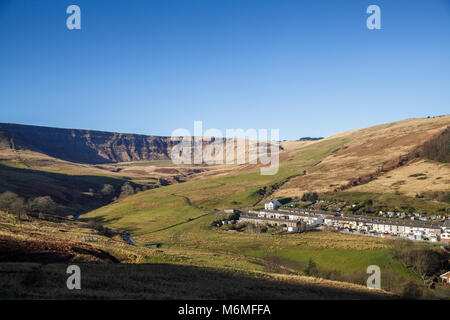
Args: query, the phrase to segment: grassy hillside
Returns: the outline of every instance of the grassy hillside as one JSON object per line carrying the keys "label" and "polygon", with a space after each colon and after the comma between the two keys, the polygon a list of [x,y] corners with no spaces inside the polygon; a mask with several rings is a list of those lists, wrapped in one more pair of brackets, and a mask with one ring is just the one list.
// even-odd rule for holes
{"label": "grassy hillside", "polygon": [[[216,177],[199,178],[182,184],[168,186],[144,192],[121,200],[89,213],[84,217],[97,219],[107,225],[131,232],[140,243],[161,242],[164,248],[174,250],[167,259],[201,266],[220,265],[243,269],[250,267],[241,260],[253,261],[253,270],[264,269],[264,261],[274,259],[284,266],[296,272],[302,272],[311,257],[321,268],[330,272],[337,272],[343,275],[360,274],[371,264],[376,264],[388,273],[392,272],[397,284],[410,279],[417,279],[417,275],[404,268],[392,258],[389,241],[385,240],[326,233],[317,233],[285,236],[244,234],[231,231],[219,231],[209,226],[215,218],[217,210],[225,208],[248,208],[261,205],[265,199],[277,196],[299,196],[304,190],[332,191],[336,186],[347,183],[356,176],[377,170],[389,161],[412,150],[432,135],[446,127],[450,117],[432,119],[414,119],[350,132],[307,144],[296,148],[288,148],[282,153],[279,173],[273,176],[261,176],[255,167],[240,168]],[[383,203],[395,203],[400,206],[408,204],[412,198],[416,207],[439,209],[439,204],[426,200],[413,198],[397,193],[378,195],[370,193],[374,200]],[[368,195],[343,192],[335,195],[360,198]],[[198,252],[217,254],[197,260],[193,254]],[[217,257],[224,255],[236,256],[238,261],[223,261]],[[164,262],[158,257],[146,260],[150,262]],[[446,188],[446,184],[438,182],[440,188]]]}
{"label": "grassy hillside", "polygon": [[[341,138],[345,143],[336,146],[329,155],[320,159],[320,163],[308,169],[306,176],[297,176],[284,185],[275,195],[280,197],[291,196],[300,196],[305,192],[314,192],[324,193],[351,187],[353,182],[359,184],[358,179],[364,180],[377,177],[381,174],[389,175],[388,172],[401,166],[410,166],[407,162],[401,159],[411,157],[411,153],[422,147],[424,143],[442,133],[450,123],[450,116],[445,116],[426,119],[409,119],[401,121],[343,133],[325,139],[315,144],[320,145],[328,141],[335,141]],[[434,181],[433,190],[448,190],[448,181],[442,179]],[[450,164],[444,163],[438,167],[444,174],[450,170]],[[398,192],[411,194],[408,188],[408,183]],[[306,148],[299,148],[296,152],[303,153]],[[421,173],[419,170],[408,174]],[[417,187],[412,186],[415,192]]]}

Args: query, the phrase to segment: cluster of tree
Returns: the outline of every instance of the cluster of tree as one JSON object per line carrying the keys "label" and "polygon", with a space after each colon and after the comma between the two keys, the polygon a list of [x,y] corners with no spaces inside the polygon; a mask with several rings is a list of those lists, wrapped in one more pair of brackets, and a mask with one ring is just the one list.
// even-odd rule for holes
{"label": "cluster of tree", "polygon": [[286,197],[284,198],[278,199],[279,202],[283,205],[285,205],[291,202],[292,202],[293,199],[290,197]]}
{"label": "cluster of tree", "polygon": [[23,198],[12,192],[6,191],[0,195],[0,210],[16,215],[20,218],[22,214],[29,212],[33,212],[45,214],[53,214],[57,213],[60,208],[52,199],[50,196],[43,196],[30,199],[28,201]]}
{"label": "cluster of tree", "polygon": [[108,184],[104,184],[101,190],[100,191],[101,194],[105,196],[110,196],[114,194],[115,193],[115,189],[112,185]]}
{"label": "cluster of tree", "polygon": [[130,182],[125,182],[121,187],[121,192],[119,197],[125,197],[134,194],[136,192],[134,188],[131,184]]}
{"label": "cluster of tree", "polygon": [[[9,191],[6,191],[0,194],[0,210],[13,214],[19,217],[23,214],[29,213],[50,214],[56,214],[67,213],[67,208],[64,207],[58,204],[49,196],[43,196],[27,199]],[[125,182],[121,187],[119,197],[125,197],[141,191],[140,188],[136,188],[129,182]],[[115,201],[116,189],[110,184],[104,184],[97,194],[102,197],[106,197],[113,198]],[[93,194],[96,192],[92,189],[88,190]],[[146,190],[148,188],[144,186],[142,190]]]}
{"label": "cluster of tree", "polygon": [[353,206],[346,208],[346,212],[352,214],[358,214],[369,213],[374,211],[373,202],[373,200],[369,199],[367,199],[362,202],[363,203],[358,203]]}
{"label": "cluster of tree", "polygon": [[413,270],[421,277],[424,282],[430,286],[432,285],[434,279],[440,274],[441,270],[449,268],[448,261],[450,257],[449,254],[444,252],[435,250],[435,249],[416,244],[410,241],[396,240],[393,247],[394,258],[400,262],[405,267]]}
{"label": "cluster of tree", "polygon": [[450,127],[447,128],[440,136],[425,143],[423,147],[422,154],[423,157],[433,160],[446,163],[450,163]]}
{"label": "cluster of tree", "polygon": [[[391,270],[383,270],[383,274],[381,278],[381,287],[386,290],[393,292],[406,299],[419,299],[423,294],[424,290],[424,286],[414,281],[407,281],[402,276]],[[331,280],[357,284],[365,286],[369,275],[363,270],[354,270],[345,274],[338,270],[332,269],[330,270],[321,268],[310,258],[306,266],[303,271],[305,275]]]}
{"label": "cluster of tree", "polygon": [[[120,198],[132,195],[139,192],[143,191],[148,190],[148,187],[146,186],[142,186],[142,188],[137,187],[133,186],[130,182],[125,182],[121,187],[121,191],[119,196]],[[104,189],[106,185],[105,185],[103,189]],[[109,190],[110,190],[109,186],[108,189]]]}
{"label": "cluster of tree", "polygon": [[301,199],[301,201],[305,201],[305,202],[307,201],[314,202],[318,200],[318,198],[319,198],[317,193],[315,192],[313,193],[304,193]]}

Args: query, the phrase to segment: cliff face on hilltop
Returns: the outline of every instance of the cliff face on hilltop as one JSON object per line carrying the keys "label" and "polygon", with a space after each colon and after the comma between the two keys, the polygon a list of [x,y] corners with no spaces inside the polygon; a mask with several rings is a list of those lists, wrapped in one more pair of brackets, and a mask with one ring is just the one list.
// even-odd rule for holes
{"label": "cliff face on hilltop", "polygon": [[91,164],[122,162],[144,160],[154,160],[169,159],[169,152],[173,145],[178,143],[170,141],[170,137],[149,136],[134,134],[127,134],[89,130],[68,129],[12,124],[0,123],[0,151],[3,149],[28,150],[39,152],[57,158],[73,162]]}

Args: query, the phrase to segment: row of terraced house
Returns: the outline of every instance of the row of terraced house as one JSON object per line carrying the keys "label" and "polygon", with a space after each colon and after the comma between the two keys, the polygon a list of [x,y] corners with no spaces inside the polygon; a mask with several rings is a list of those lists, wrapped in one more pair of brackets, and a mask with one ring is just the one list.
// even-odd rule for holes
{"label": "row of terraced house", "polygon": [[415,240],[422,240],[435,242],[439,241],[450,242],[450,220],[448,219],[443,222],[433,222],[394,218],[385,218],[355,215],[351,215],[335,214],[327,211],[311,210],[304,210],[293,208],[284,208],[282,207],[277,210],[271,210],[265,209],[249,211],[240,215],[240,221],[256,224],[265,224],[282,226],[288,232],[298,232],[302,223],[312,228],[326,228],[330,230],[391,238],[394,237]]}

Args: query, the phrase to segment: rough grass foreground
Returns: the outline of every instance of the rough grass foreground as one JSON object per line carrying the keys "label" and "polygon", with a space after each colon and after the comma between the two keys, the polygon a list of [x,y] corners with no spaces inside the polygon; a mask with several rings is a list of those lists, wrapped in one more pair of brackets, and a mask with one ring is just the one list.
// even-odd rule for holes
{"label": "rough grass foreground", "polygon": [[67,264],[5,263],[0,263],[0,299],[394,299],[398,297],[379,290],[370,290],[362,286],[302,276],[278,275],[259,272],[246,273],[242,272],[163,264],[79,264],[81,271],[81,290],[68,290],[66,286],[67,276],[66,272]]}

